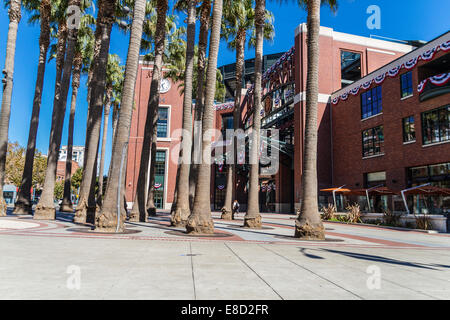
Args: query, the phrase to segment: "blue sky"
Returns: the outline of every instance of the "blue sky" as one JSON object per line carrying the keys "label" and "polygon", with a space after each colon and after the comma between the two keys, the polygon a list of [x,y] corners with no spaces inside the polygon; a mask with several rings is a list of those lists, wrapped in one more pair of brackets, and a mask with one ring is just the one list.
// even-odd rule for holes
{"label": "blue sky", "polygon": [[[338,12],[332,14],[328,7],[323,7],[321,13],[321,25],[333,28],[337,31],[364,36],[375,35],[397,39],[408,40],[416,39],[428,41],[442,34],[450,29],[449,15],[450,9],[450,1],[434,0],[425,1],[421,0],[408,1],[404,0],[340,0]],[[16,51],[13,95],[9,137],[9,141],[16,141],[25,146],[28,138],[28,128],[31,115],[33,96],[37,70],[39,25],[31,25],[27,24],[28,16],[25,12],[19,27]],[[287,51],[294,45],[294,31],[296,26],[306,21],[306,12],[297,6],[295,1],[288,0],[276,1],[267,0],[267,8],[273,12],[275,19],[275,40],[265,43],[264,54]],[[55,65],[53,61],[47,64],[37,140],[37,148],[45,154],[47,153],[51,122],[51,115],[53,106]],[[86,92],[85,86],[81,86],[79,91],[75,123],[74,145],[84,145],[87,109]],[[125,65],[128,42],[128,37],[113,29],[110,52],[118,54]],[[2,7],[0,13],[0,68],[4,67],[8,25],[7,10]],[[381,30],[368,30],[366,22],[370,15],[365,12],[370,5],[378,5],[381,10]],[[228,50],[225,43],[221,43],[218,65],[233,63],[235,58],[234,53]],[[111,149],[111,130],[108,131],[106,169],[109,167],[109,161]],[[68,111],[66,113],[62,144],[67,144]],[[254,52],[248,51],[246,58],[254,58]],[[82,84],[86,84],[86,79],[82,77]],[[67,109],[70,107],[70,91]]]}

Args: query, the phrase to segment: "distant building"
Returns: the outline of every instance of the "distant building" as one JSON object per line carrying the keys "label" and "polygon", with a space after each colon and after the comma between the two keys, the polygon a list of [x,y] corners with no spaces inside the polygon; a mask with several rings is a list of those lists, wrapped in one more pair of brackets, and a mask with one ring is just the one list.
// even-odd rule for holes
{"label": "distant building", "polygon": [[[62,161],[58,161],[57,164],[56,181],[64,181],[65,177],[66,160]],[[72,160],[72,169],[71,176],[76,172],[79,167],[80,169],[80,167],[76,161]]]}
{"label": "distant building", "polygon": [[[84,146],[73,146],[72,159],[73,161],[77,162],[79,167],[82,167],[83,165],[84,160],[85,148]],[[63,146],[60,148],[58,161],[66,161],[67,157],[67,146]]]}

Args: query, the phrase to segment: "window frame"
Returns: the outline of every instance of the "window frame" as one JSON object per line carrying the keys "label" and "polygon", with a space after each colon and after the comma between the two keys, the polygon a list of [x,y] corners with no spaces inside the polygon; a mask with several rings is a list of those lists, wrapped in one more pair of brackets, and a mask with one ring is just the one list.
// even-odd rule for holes
{"label": "window frame", "polygon": [[[403,139],[403,143],[411,143],[416,141],[415,120],[414,114],[410,116],[408,116],[402,119],[402,125]],[[412,135],[413,138],[412,139],[408,139],[407,136],[408,135]],[[411,120],[412,118],[412,122],[410,121],[406,122],[405,120]],[[409,132],[406,132],[406,127],[407,127]],[[411,122],[412,124],[412,132],[411,129]]]}
{"label": "window frame", "polygon": [[[366,91],[361,94],[361,121],[371,117],[381,114],[383,111],[383,104],[382,100],[383,100],[382,86],[378,84],[378,86]],[[367,96],[370,95],[370,97]]]}
{"label": "window frame", "polygon": [[[362,131],[361,135],[362,139],[361,143],[362,149],[362,155],[363,159],[372,157],[376,156],[380,156],[384,155],[384,126],[380,125],[375,127],[367,129]],[[380,141],[380,134],[380,130],[382,134],[382,138]]]}
{"label": "window frame", "polygon": [[[444,106],[423,112],[421,113],[422,135],[422,145],[425,146],[436,144],[445,143],[450,142],[450,105],[444,105]],[[433,124],[429,127],[430,122]],[[425,131],[429,131],[430,135]]]}
{"label": "window frame", "polygon": [[[157,130],[157,139],[160,140],[169,139],[170,137],[170,121],[171,111],[171,107],[167,105],[159,105],[158,108]],[[158,130],[159,124],[159,120],[160,122],[159,115],[160,109],[165,109],[167,110],[167,114],[166,125],[165,124],[166,129],[165,133],[166,133],[164,137],[163,136],[159,136],[159,132],[161,132]]]}
{"label": "window frame", "polygon": [[[409,97],[413,96],[414,92],[413,79],[412,75],[412,71],[408,71],[400,75],[400,95],[401,99],[405,99]],[[407,83],[405,88],[404,84],[404,78],[405,78],[408,77],[406,80]],[[408,90],[405,95],[405,89]]]}

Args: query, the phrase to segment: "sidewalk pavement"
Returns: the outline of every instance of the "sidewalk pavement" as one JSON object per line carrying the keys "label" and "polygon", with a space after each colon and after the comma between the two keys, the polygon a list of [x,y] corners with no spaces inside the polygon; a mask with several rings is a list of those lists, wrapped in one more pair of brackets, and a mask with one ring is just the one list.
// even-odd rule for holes
{"label": "sidewalk pavement", "polygon": [[148,223],[127,223],[127,228],[137,232],[126,234],[97,234],[80,232],[80,226],[71,222],[72,214],[58,214],[55,221],[35,221],[29,216],[9,216],[0,218],[0,297],[4,299],[234,299],[239,300],[258,299],[448,299],[450,295],[450,235],[393,230],[374,227],[325,223],[327,242],[300,241],[293,238],[294,215],[263,214],[263,230],[242,229],[243,213],[234,221],[220,221],[220,213],[213,213],[216,235],[212,237],[187,236],[182,230],[169,227],[169,216],[167,212],[159,212],[157,217],[149,219]]}

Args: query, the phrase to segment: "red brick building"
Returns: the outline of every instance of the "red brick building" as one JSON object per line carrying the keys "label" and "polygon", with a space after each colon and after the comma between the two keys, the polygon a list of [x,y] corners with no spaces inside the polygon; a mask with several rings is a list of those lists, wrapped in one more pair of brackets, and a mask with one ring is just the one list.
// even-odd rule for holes
{"label": "red brick building", "polygon": [[[332,175],[333,179],[330,185],[339,186],[344,185],[349,188],[367,188],[382,184],[393,190],[399,190],[427,183],[442,187],[450,187],[450,31],[423,46],[366,75],[361,79],[332,94]],[[400,196],[394,200],[394,209],[405,211],[402,201]],[[450,209],[450,198],[448,204],[438,204]],[[412,201],[418,202],[417,198],[409,200],[412,208]],[[385,203],[380,205],[388,205],[387,199],[382,199]],[[414,206],[417,212],[419,206]]]}
{"label": "red brick building", "polygon": [[[295,31],[295,46],[268,70],[263,75],[263,96],[264,112],[262,120],[262,129],[276,128],[280,130],[280,166],[279,171],[276,175],[260,177],[262,189],[260,196],[262,210],[281,212],[292,212],[300,205],[301,191],[305,113],[306,103],[305,99],[307,72],[307,57],[306,24],[300,24]],[[318,183],[319,189],[326,188],[332,185],[333,167],[333,156],[332,123],[330,97],[333,92],[358,80],[389,62],[398,58],[414,49],[413,45],[364,37],[337,32],[330,28],[320,27],[320,33],[318,129]],[[245,98],[242,106],[244,127],[248,129],[251,125],[252,101],[252,92]],[[327,202],[327,196],[323,193],[320,197],[320,202]]]}
{"label": "red brick building", "polygon": [[[182,119],[183,97],[177,83],[172,83],[171,79],[164,79],[161,84],[160,103],[158,123],[158,131],[155,179],[155,187],[157,187],[155,197],[155,202],[158,208],[169,209],[173,200],[176,176],[178,156],[177,147],[179,143],[178,139],[174,139],[174,131],[178,129],[182,128]],[[142,147],[150,88],[150,84],[152,75],[152,63],[148,63],[141,59],[138,70],[135,93],[135,104],[133,112],[129,144],[128,149],[126,180],[126,199],[129,207],[134,200],[139,172]]]}
{"label": "red brick building", "polygon": [[[66,161],[59,161],[57,162],[56,181],[61,182],[59,181],[64,181],[65,177],[66,163]],[[76,161],[72,160],[72,163],[71,176],[76,172],[79,167],[78,163]]]}

